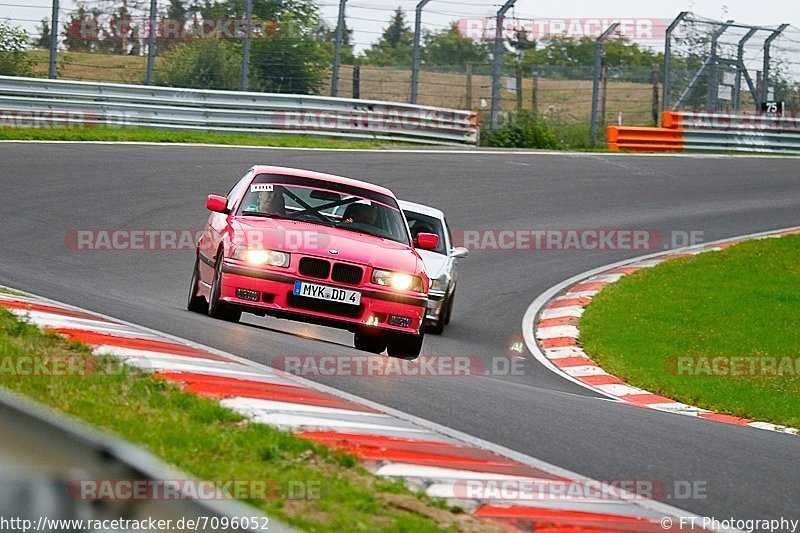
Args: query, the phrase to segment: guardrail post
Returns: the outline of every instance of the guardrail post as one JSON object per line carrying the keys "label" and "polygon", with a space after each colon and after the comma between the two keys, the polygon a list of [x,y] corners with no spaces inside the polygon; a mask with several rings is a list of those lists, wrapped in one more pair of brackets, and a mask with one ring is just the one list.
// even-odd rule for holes
{"label": "guardrail post", "polygon": [[416,5],[415,18],[415,24],[413,45],[412,64],[411,91],[411,96],[410,101],[413,105],[417,103],[418,95],[419,70],[420,66],[420,51],[421,29],[421,21],[422,11],[426,4],[432,0],[422,0]]}
{"label": "guardrail post", "polygon": [[335,45],[333,62],[331,86],[331,97],[338,97],[338,91],[339,75],[341,56],[341,50],[343,42],[345,27],[345,9],[347,0],[340,0],[335,39]]}
{"label": "guardrail post", "polygon": [[599,91],[602,73],[602,44],[618,27],[619,23],[613,23],[595,40],[594,63],[591,121],[589,140],[589,147],[594,148],[597,143],[599,114],[598,103]]}
{"label": "guardrail post", "polygon": [[683,11],[676,17],[668,27],[666,31],[665,44],[664,67],[664,82],[663,87],[662,110],[667,111],[669,107],[669,98],[671,67],[671,36],[673,32],[682,21],[689,15],[689,11]]}
{"label": "guardrail post", "polygon": [[50,37],[49,65],[48,77],[54,80],[57,76],[57,64],[59,25],[59,0],[53,0],[52,3],[51,24]]}
{"label": "guardrail post", "polygon": [[758,102],[760,110],[760,104],[768,101],[769,85],[770,55],[770,50],[772,42],[790,25],[786,24],[782,24],[779,28],[772,33],[765,41],[764,46],[762,78],[762,92],[760,101]]}
{"label": "guardrail post", "polygon": [[153,85],[154,81],[154,74],[156,47],[157,23],[157,0],[151,0],[150,4],[149,21],[149,28],[148,45],[146,79],[146,85]]}
{"label": "guardrail post", "polygon": [[499,124],[501,72],[502,65],[503,45],[503,23],[506,12],[515,4],[516,0],[507,0],[501,8],[496,12],[496,26],[493,57],[492,82],[492,89],[490,115],[490,126],[492,130],[497,129]]}
{"label": "guardrail post", "polygon": [[252,20],[253,0],[245,0],[245,17],[247,32],[244,38],[242,56],[242,63],[240,87],[241,91],[247,91],[249,87],[249,79],[250,59],[252,32]]}

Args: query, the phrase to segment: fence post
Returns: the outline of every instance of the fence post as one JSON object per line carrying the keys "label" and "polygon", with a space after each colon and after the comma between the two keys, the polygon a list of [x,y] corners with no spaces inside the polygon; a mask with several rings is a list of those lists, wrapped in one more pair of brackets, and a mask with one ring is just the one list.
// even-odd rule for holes
{"label": "fence post", "polygon": [[493,58],[492,81],[492,89],[490,115],[490,128],[493,130],[497,129],[499,122],[500,103],[501,95],[500,90],[503,47],[503,22],[505,14],[517,0],[507,0],[501,8],[496,12],[496,26]]}
{"label": "fence post", "polygon": [[658,126],[659,122],[659,70],[658,65],[654,63],[652,67],[652,123],[654,126]]}
{"label": "fence post", "polygon": [[473,95],[473,64],[466,64],[466,84],[465,103],[466,109],[470,110],[472,109]]}
{"label": "fence post", "polygon": [[604,131],[605,126],[606,122],[607,106],[607,94],[609,70],[607,65],[603,67],[601,76],[602,80],[602,88],[601,107],[599,121],[599,131]]}
{"label": "fence post", "polygon": [[670,97],[669,98],[671,67],[671,34],[680,23],[681,23],[690,12],[684,11],[677,16],[668,27],[666,31],[665,42],[664,71],[663,97],[662,102],[664,112],[668,110]]}
{"label": "fence post", "polygon": [[52,3],[51,24],[50,37],[49,65],[48,77],[54,80],[57,76],[58,37],[59,33],[58,29],[59,23],[59,0],[53,0]]}
{"label": "fence post", "polygon": [[353,93],[353,99],[360,99],[360,66],[357,62],[353,67],[352,77]]}
{"label": "fence post", "polygon": [[762,79],[762,92],[760,101],[758,107],[760,110],[760,104],[768,101],[769,88],[770,60],[770,50],[772,42],[790,25],[786,24],[782,24],[779,28],[772,33],[765,41],[764,45]]}
{"label": "fence post", "polygon": [[515,75],[516,79],[516,107],[517,111],[521,110],[523,106],[523,95],[522,90],[523,76],[522,65],[518,62],[517,62]]}
{"label": "fence post", "polygon": [[532,67],[532,82],[531,105],[531,110],[534,115],[538,114],[538,92],[539,76],[538,72],[535,67]]}
{"label": "fence post", "polygon": [[[748,78],[748,84],[751,85],[752,83],[747,73],[747,69],[744,63],[744,48],[746,43],[758,30],[758,28],[751,28],[747,34],[738,42],[736,69],[737,67],[735,82],[733,101],[733,109],[734,113],[739,112],[741,107],[741,80],[743,72]],[[758,100],[757,96],[754,100]]]}
{"label": "fence post", "polygon": [[148,45],[147,60],[146,85],[153,85],[154,81],[154,74],[156,47],[157,23],[157,0],[151,0],[150,4],[149,21],[149,28]]}
{"label": "fence post", "polygon": [[620,23],[616,22],[610,25],[595,41],[592,104],[590,132],[589,137],[589,144],[590,148],[594,148],[597,142],[598,128],[598,101],[602,64],[602,44],[618,27]]}
{"label": "fence post", "polygon": [[341,50],[343,42],[345,27],[345,8],[347,0],[339,0],[339,9],[336,29],[334,54],[332,71],[331,90],[331,97],[338,97],[338,91],[339,75],[341,56]]}
{"label": "fence post", "polygon": [[252,31],[252,20],[253,0],[245,0],[245,10],[246,32],[244,38],[242,56],[242,63],[240,87],[241,91],[247,91],[249,87],[249,80],[250,58]]}
{"label": "fence post", "polygon": [[712,62],[716,64],[717,56],[716,50],[718,40],[734,21],[730,20],[720,24],[722,26],[712,34],[710,41],[711,55],[705,60],[703,64],[693,77],[676,102],[675,107],[680,108],[693,91],[695,87]]}
{"label": "fence post", "polygon": [[422,0],[416,5],[415,18],[415,25],[413,41],[412,66],[411,89],[411,96],[410,103],[417,104],[419,76],[420,60],[421,21],[422,11],[425,5],[432,0]]}

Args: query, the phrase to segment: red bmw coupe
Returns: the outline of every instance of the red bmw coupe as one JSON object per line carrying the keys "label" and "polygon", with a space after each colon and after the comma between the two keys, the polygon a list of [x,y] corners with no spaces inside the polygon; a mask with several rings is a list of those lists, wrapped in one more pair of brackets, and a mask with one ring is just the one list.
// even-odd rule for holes
{"label": "red bmw coupe", "polygon": [[412,241],[406,221],[392,192],[385,188],[353,179],[309,171],[269,166],[253,166],[225,197],[209,195],[205,206],[212,212],[199,241],[188,300],[188,309],[229,321],[238,321],[243,312],[287,318],[347,329],[355,333],[355,348],[375,353],[387,350],[392,357],[414,358],[420,354],[423,339],[422,327],[430,282],[416,248],[433,249],[438,245],[438,235],[421,233]]}

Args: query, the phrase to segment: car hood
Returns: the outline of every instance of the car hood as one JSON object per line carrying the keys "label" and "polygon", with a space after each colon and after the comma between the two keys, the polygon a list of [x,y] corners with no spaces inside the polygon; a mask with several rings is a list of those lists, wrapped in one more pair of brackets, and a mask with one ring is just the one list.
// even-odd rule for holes
{"label": "car hood", "polygon": [[439,277],[446,272],[447,267],[449,260],[448,256],[427,250],[417,250],[424,263],[426,272],[431,279],[434,279]]}
{"label": "car hood", "polygon": [[[287,252],[367,265],[377,268],[399,271],[407,273],[419,273],[423,267],[422,259],[413,248],[394,241],[357,232],[300,221],[263,218],[265,219],[237,219],[233,225],[234,233],[234,243],[245,243]],[[328,250],[337,250],[338,254],[332,255]]]}

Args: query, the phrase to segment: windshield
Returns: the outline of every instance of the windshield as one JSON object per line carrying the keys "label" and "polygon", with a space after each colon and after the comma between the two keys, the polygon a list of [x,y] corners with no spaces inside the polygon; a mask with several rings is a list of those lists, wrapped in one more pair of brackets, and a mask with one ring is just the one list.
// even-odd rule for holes
{"label": "windshield", "polygon": [[413,239],[416,243],[416,238],[419,233],[431,233],[439,236],[439,242],[436,248],[431,251],[441,254],[446,255],[446,246],[442,221],[438,218],[409,211],[404,211],[411,233]]}
{"label": "windshield", "polygon": [[392,202],[391,197],[365,190],[363,196],[358,194],[358,189],[353,187],[344,187],[339,191],[336,183],[325,183],[323,187],[314,185],[321,181],[288,176],[259,175],[250,185],[241,202],[237,214],[243,216],[278,218],[304,221],[371,235],[409,245],[409,236],[400,210],[392,207],[378,200],[378,196]]}

